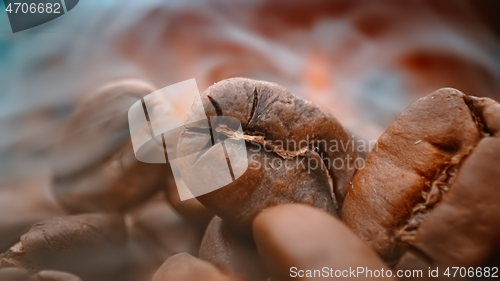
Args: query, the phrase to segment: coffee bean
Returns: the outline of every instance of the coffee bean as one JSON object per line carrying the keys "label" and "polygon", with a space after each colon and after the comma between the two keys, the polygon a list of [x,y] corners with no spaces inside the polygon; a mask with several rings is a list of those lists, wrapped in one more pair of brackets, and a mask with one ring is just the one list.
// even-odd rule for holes
{"label": "coffee bean", "polygon": [[43,270],[58,270],[72,273],[89,280],[108,280],[117,273],[125,274],[128,260],[125,250],[126,234],[125,226],[121,216],[114,214],[86,214],[49,219],[36,224],[25,234],[21,238],[19,242],[3,255],[0,262],[0,266],[13,266],[23,268],[33,273]]}
{"label": "coffee bean", "polygon": [[32,279],[31,278],[28,272],[24,270],[17,268],[2,268],[4,269],[0,269],[0,280],[11,281],[29,281]]}
{"label": "coffee bean", "polygon": [[82,281],[80,278],[72,274],[56,271],[45,270],[38,273],[35,277],[35,281]]}
{"label": "coffee bean", "polygon": [[469,97],[454,89],[442,89],[417,101],[404,110],[378,141],[378,148],[367,157],[365,169],[358,171],[352,181],[352,189],[346,197],[342,211],[342,218],[360,237],[372,246],[391,264],[396,264],[403,255],[403,262],[421,260],[415,264],[429,265],[472,266],[484,262],[495,244],[493,240],[500,232],[494,221],[500,220],[500,209],[495,205],[500,195],[496,188],[499,174],[497,156],[499,149],[497,135],[500,122],[500,106],[491,100]]}
{"label": "coffee bean", "polygon": [[399,263],[399,267],[410,267],[407,256],[412,254],[433,266],[483,266],[491,257],[500,252],[500,248],[497,241],[500,234],[500,227],[497,223],[500,219],[500,207],[498,203],[500,199],[499,183],[500,179],[500,140],[497,136],[500,122],[500,105],[492,102],[490,108],[484,111],[483,119],[485,127],[492,135],[484,138],[478,143],[471,154],[464,162],[455,179],[441,201],[421,224],[412,243],[411,252],[404,255]]}
{"label": "coffee bean", "polygon": [[200,260],[186,253],[181,253],[169,258],[158,270],[151,281],[168,281],[172,280],[181,281],[190,281],[194,280],[205,281],[237,281],[238,279],[230,276],[222,272],[210,263]]}
{"label": "coffee bean", "polygon": [[[273,280],[295,280],[302,275],[304,280],[312,279],[314,273],[317,279],[339,277],[334,274],[342,273],[344,277],[356,277],[351,274],[351,269],[355,269],[357,275],[358,268],[362,268],[364,272],[359,274],[358,278],[364,280],[378,280],[387,275],[381,275],[381,270],[387,271],[388,268],[383,262],[376,252],[360,239],[339,220],[332,215],[306,205],[292,204],[286,204],[267,209],[258,215],[253,224],[253,232],[258,249]],[[379,277],[377,278],[366,274],[367,270],[379,271]],[[310,270],[312,276],[307,276],[306,270]],[[302,273],[297,272],[303,269]],[[394,278],[385,278],[391,280]]]}
{"label": "coffee bean", "polygon": [[[327,165],[327,161],[356,159],[356,153],[348,135],[335,118],[325,113],[311,103],[297,97],[277,84],[240,78],[235,78],[222,81],[208,88],[201,96],[207,117],[224,116],[235,118],[241,124],[243,133],[239,134],[223,124],[218,124],[216,128],[211,128],[218,134],[215,139],[224,138],[245,140],[248,159],[248,168],[241,177],[221,188],[196,198],[203,204],[223,219],[233,224],[242,225],[249,229],[252,220],[262,209],[283,203],[298,202],[317,207],[336,215],[338,205],[342,200],[348,188],[350,179],[355,169],[346,165],[341,166]],[[224,155],[219,155],[216,145],[190,163],[185,164],[185,181],[190,188],[202,189],[207,185],[207,181],[215,181],[219,179],[214,168],[228,166]],[[200,133],[200,128],[187,126],[179,142],[180,155],[189,154],[195,147],[204,147],[211,137]],[[346,145],[344,150],[328,149],[332,141]],[[243,160],[231,163],[233,171],[246,164]],[[215,163],[207,166],[207,158]],[[228,145],[226,149],[240,149]]]}
{"label": "coffee bean", "polygon": [[103,211],[121,211],[129,209],[146,200],[163,187],[165,183],[164,173],[168,167],[164,165],[142,163],[135,158],[131,142],[128,123],[128,111],[131,105],[156,89],[150,85],[136,80],[125,80],[109,84],[79,103],[73,114],[65,127],[62,138],[56,146],[52,154],[55,183],[54,190],[59,202],[69,211],[73,213]]}

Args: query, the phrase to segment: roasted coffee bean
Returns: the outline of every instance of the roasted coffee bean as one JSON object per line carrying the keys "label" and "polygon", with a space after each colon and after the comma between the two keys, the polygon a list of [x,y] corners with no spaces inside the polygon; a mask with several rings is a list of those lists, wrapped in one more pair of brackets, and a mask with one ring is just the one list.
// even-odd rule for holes
{"label": "roasted coffee bean", "polygon": [[164,165],[142,163],[136,159],[132,147],[129,130],[128,119],[128,111],[131,105],[156,89],[145,83],[132,80],[124,80],[104,87],[80,103],[65,128],[62,138],[53,151],[54,191],[61,205],[71,212],[118,211],[126,210],[146,200],[163,187],[165,179],[163,172],[168,168]]}
{"label": "roasted coffee bean", "polygon": [[53,271],[45,270],[47,271],[42,271],[37,274],[34,278],[34,281],[82,281],[80,278],[72,274],[66,273],[65,272]]}
{"label": "roasted coffee bean", "polygon": [[169,258],[158,270],[151,281],[168,281],[172,280],[179,281],[190,281],[194,280],[201,281],[237,281],[238,279],[230,276],[222,272],[210,263],[200,260],[186,253],[181,253]]}
{"label": "roasted coffee bean", "polygon": [[[382,270],[387,271],[388,267],[383,262],[376,252],[360,239],[345,225],[341,221],[329,214],[309,206],[296,204],[286,204],[267,209],[258,215],[253,223],[253,234],[260,253],[271,276],[271,280],[318,280],[326,277],[335,278],[335,271],[340,271],[346,277],[353,277],[350,272],[353,268],[357,271],[360,266],[365,272],[378,270],[380,275]],[[360,273],[358,277],[363,280],[377,280],[386,275],[381,275],[374,277]],[[306,269],[310,271],[308,276]]]}
{"label": "roasted coffee bean", "polygon": [[4,269],[0,269],[0,280],[5,281],[31,281],[31,278],[29,273],[25,270],[17,268],[2,268]]}
{"label": "roasted coffee bean", "polygon": [[239,277],[243,280],[254,281],[266,281],[269,277],[266,269],[250,234],[234,228],[226,222],[222,220],[218,217],[214,217],[207,229],[200,248],[199,258],[210,262],[226,272]]}
{"label": "roasted coffee bean", "polygon": [[[200,97],[208,117],[223,116],[235,118],[241,124],[243,133],[239,133],[221,123],[212,129],[217,135],[212,137],[216,139],[229,138],[233,140],[245,140],[249,166],[243,175],[224,187],[198,197],[199,201],[223,219],[233,224],[243,225],[249,229],[252,219],[262,209],[283,203],[298,202],[317,207],[333,214],[337,212],[337,208],[349,186],[350,179],[355,170],[353,165],[332,165],[335,159],[351,163],[357,158],[351,139],[335,118],[325,113],[309,102],[299,98],[277,84],[241,78],[235,78],[222,81],[208,88]],[[209,182],[217,180],[219,176],[215,168],[228,166],[227,159],[217,151],[222,143],[218,143],[190,163],[186,163],[184,180],[190,188],[202,188]],[[195,149],[210,144],[210,136],[200,133],[203,128],[188,125],[179,142],[180,155],[188,154]],[[245,161],[236,161],[230,164],[233,171],[238,170],[245,165]],[[332,149],[332,142],[344,145],[344,149]],[[220,162],[220,164],[205,165],[207,158]],[[240,149],[237,147],[225,145],[226,149]],[[187,120],[197,120],[190,118],[189,114]],[[192,115],[199,114],[193,111]]]}
{"label": "roasted coffee bean", "polygon": [[[43,270],[56,270],[69,272],[81,277],[85,280],[112,280],[127,273],[128,257],[124,251],[125,247],[126,235],[125,225],[121,216],[113,214],[84,214],[50,219],[36,224],[25,234],[21,237],[20,241],[7,252],[3,254],[0,263],[0,267],[17,267],[25,269],[33,273]],[[121,280],[126,280],[123,275]]]}
{"label": "roasted coffee bean", "polygon": [[[500,199],[499,183],[500,179],[500,141],[499,137],[500,129],[500,105],[492,100],[469,97],[468,101],[481,128],[489,134],[479,142],[471,154],[464,162],[454,181],[442,200],[420,225],[410,250],[404,254],[398,264],[398,268],[414,268],[416,263],[425,266],[456,266],[469,267],[482,266],[494,256],[498,257],[500,250],[498,243],[498,237],[500,237],[500,227],[497,223],[500,219],[500,207],[498,203]],[[494,266],[499,265],[497,260]]]}
{"label": "roasted coffee bean", "polygon": [[26,232],[33,224],[41,220],[57,216],[67,215],[66,211],[59,205],[52,191],[50,173],[43,175],[5,183],[0,188],[0,253],[7,251],[13,245],[18,241],[20,236]]}
{"label": "roasted coffee bean", "polygon": [[500,105],[489,99],[483,99],[467,96],[454,89],[442,89],[430,95],[418,100],[401,113],[397,119],[379,139],[377,148],[367,157],[365,169],[359,170],[352,180],[352,187],[345,200],[342,211],[342,218],[360,237],[372,246],[390,263],[395,264],[402,258],[400,267],[424,267],[440,265],[457,266],[474,266],[486,261],[495,250],[500,232],[498,225],[500,218],[498,181],[500,173],[499,164],[500,143],[497,137],[500,127]]}

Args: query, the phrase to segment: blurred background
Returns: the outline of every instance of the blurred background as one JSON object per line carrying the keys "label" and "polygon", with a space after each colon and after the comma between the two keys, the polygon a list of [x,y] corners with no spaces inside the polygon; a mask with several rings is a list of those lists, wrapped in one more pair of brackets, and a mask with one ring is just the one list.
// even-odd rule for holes
{"label": "blurred background", "polygon": [[37,169],[44,154],[50,147],[78,100],[105,83],[120,78],[139,78],[151,82],[158,88],[195,77],[201,92],[216,81],[237,76],[271,81],[283,85],[297,95],[310,100],[336,116],[344,126],[360,139],[376,139],[399,112],[414,100],[441,87],[454,87],[467,94],[498,98],[500,86],[500,48],[499,1],[457,1],[408,1],[233,1],[229,4],[222,1],[142,1],[84,0],[67,14],[50,22],[23,32],[12,34],[5,12],[0,13],[0,165],[1,177],[18,175],[26,176],[29,169]]}
{"label": "blurred background", "polygon": [[442,87],[452,87],[470,95],[485,96],[500,100],[500,2],[479,0],[379,1],[313,1],[297,0],[269,1],[226,1],[84,0],[67,14],[43,25],[13,35],[5,12],[0,12],[0,185],[0,213],[7,217],[17,212],[26,214],[21,225],[18,218],[0,218],[0,223],[7,221],[21,229],[48,214],[39,213],[26,201],[17,201],[19,185],[11,184],[20,180],[31,188],[51,186],[51,169],[46,158],[79,101],[106,83],[123,78],[144,79],[159,88],[195,77],[201,92],[215,82],[232,77],[245,77],[270,81],[280,84],[299,96],[310,100],[335,116],[357,139],[376,140],[398,113],[413,101]]}

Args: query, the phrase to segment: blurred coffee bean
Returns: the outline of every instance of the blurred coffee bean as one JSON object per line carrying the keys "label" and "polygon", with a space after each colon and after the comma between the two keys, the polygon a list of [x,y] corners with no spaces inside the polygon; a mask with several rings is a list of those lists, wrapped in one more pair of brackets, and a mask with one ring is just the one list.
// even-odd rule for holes
{"label": "blurred coffee bean", "polygon": [[210,262],[222,270],[242,279],[250,281],[267,280],[268,274],[251,236],[251,233],[241,232],[242,231],[231,227],[228,223],[216,216],[212,220],[207,229],[200,248],[199,258]]}
{"label": "blurred coffee bean", "polygon": [[238,281],[239,279],[230,276],[222,272],[210,263],[198,259],[186,253],[180,253],[168,259],[158,270],[151,281],[168,281],[172,280],[179,281],[191,281],[195,280],[200,281]]}
{"label": "blurred coffee bean", "polygon": [[31,281],[31,278],[28,272],[24,270],[17,268],[2,268],[4,269],[0,269],[0,280],[5,281]]}
{"label": "blurred coffee bean", "polygon": [[59,201],[67,210],[74,213],[104,211],[124,211],[145,201],[162,189],[165,183],[163,179],[163,175],[166,165],[157,165],[142,163],[137,160],[134,155],[132,149],[131,144],[128,144],[110,158],[106,164],[91,171],[87,174],[56,181],[54,186],[56,195]]}
{"label": "blurred coffee bean", "polygon": [[100,164],[115,153],[117,149],[126,141],[130,139],[128,125],[128,111],[131,105],[156,89],[153,86],[144,82],[135,80],[123,80],[110,83],[100,88],[95,92],[87,96],[77,104],[72,115],[64,128],[64,133],[62,138],[54,149],[53,154],[53,166],[56,177],[66,177],[77,174],[84,170]]}
{"label": "blurred coffee bean", "polygon": [[82,281],[80,278],[72,274],[66,273],[65,272],[53,271],[46,270],[40,272],[35,275],[34,280],[35,281]]}
{"label": "blurred coffee bean", "polygon": [[0,253],[7,251],[12,246],[19,241],[19,237],[29,229],[35,222],[56,216],[61,216],[66,214],[65,210],[59,206],[51,188],[51,181],[49,173],[33,177],[28,177],[25,179],[19,179],[4,183],[0,188]]}
{"label": "blurred coffee bean", "polygon": [[[357,271],[360,266],[364,271],[371,270],[385,271],[389,269],[377,254],[365,242],[360,239],[345,225],[332,215],[306,205],[286,204],[267,209],[258,215],[253,223],[253,233],[258,248],[273,281],[292,280],[321,280],[327,278],[335,278],[335,271],[348,272],[353,268]],[[381,275],[377,278],[360,273],[359,280],[377,280],[388,275]],[[316,272],[314,278],[307,278],[305,270],[319,271],[320,275]],[[303,277],[299,276],[299,270],[303,270]],[[323,268],[328,268],[325,273]]]}
{"label": "blurred coffee bean", "polygon": [[54,174],[54,191],[60,203],[70,212],[121,211],[126,210],[146,200],[163,187],[164,183],[163,174],[167,165],[149,164],[140,162],[136,159],[132,148],[128,123],[128,111],[131,105],[146,95],[155,91],[154,87],[141,81],[131,80],[124,80],[107,85],[81,102],[68,122],[65,128],[62,139],[57,143],[52,154],[52,158]]}
{"label": "blurred coffee bean", "polygon": [[85,280],[126,280],[129,258],[125,249],[126,231],[122,216],[115,214],[84,214],[79,215],[55,218],[43,221],[34,225],[28,232],[21,237],[20,242],[3,254],[0,263],[0,267],[20,267],[34,273],[43,270],[55,270],[73,273]]}

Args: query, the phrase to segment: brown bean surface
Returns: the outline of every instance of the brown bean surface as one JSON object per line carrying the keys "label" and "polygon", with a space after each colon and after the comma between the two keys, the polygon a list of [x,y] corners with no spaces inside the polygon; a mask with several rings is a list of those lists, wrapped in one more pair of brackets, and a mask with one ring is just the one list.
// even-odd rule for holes
{"label": "brown bean surface", "polygon": [[0,267],[16,267],[23,268],[33,273],[43,270],[59,270],[73,273],[87,280],[107,280],[114,276],[120,276],[126,273],[128,258],[125,252],[123,252],[126,235],[125,225],[121,216],[114,214],[86,214],[49,219],[36,224],[25,234],[21,237],[20,241],[7,252],[1,256]]}
{"label": "brown bean surface", "polygon": [[163,187],[166,179],[164,174],[168,166],[164,165],[142,163],[136,159],[132,147],[128,124],[128,110],[133,103],[155,90],[151,85],[133,80],[125,80],[109,84],[80,102],[65,128],[64,135],[53,151],[54,191],[61,205],[71,213],[105,211],[121,211],[129,209],[146,200]]}
{"label": "brown bean surface", "polygon": [[[360,239],[344,224],[339,220],[331,215],[311,207],[297,204],[286,204],[267,209],[257,216],[253,224],[253,232],[258,249],[273,280],[318,280],[329,279],[323,276],[307,277],[305,272],[303,277],[297,276],[293,277],[292,267],[295,267],[295,273],[299,270],[316,270],[323,274],[322,270],[324,267],[346,273],[352,268],[360,267],[374,271],[376,270],[389,269],[372,249]],[[361,273],[359,277],[365,280],[374,280],[385,279],[381,277],[365,277]],[[328,274],[332,274],[335,279],[335,274],[328,270]],[[349,279],[349,274],[347,277],[341,279]],[[389,280],[395,280],[392,278],[385,278]]]}
{"label": "brown bean surface", "polygon": [[168,281],[172,280],[181,281],[190,281],[194,280],[203,281],[238,281],[238,279],[230,276],[220,271],[213,265],[207,262],[198,259],[186,253],[180,253],[168,259],[158,270],[151,281]]}
{"label": "brown bean surface", "polygon": [[498,237],[498,227],[492,222],[500,220],[500,211],[494,202],[498,202],[498,155],[499,147],[495,136],[498,132],[499,117],[498,104],[488,99],[469,97],[454,89],[442,89],[415,102],[402,112],[397,119],[378,140],[378,148],[368,156],[365,169],[359,170],[352,179],[352,187],[345,200],[342,211],[342,219],[364,240],[372,246],[390,263],[396,264],[402,256],[402,264],[412,260],[413,266],[433,266],[443,264],[454,266],[468,266],[481,265],[495,249],[485,249],[495,244],[492,237]]}
{"label": "brown bean surface", "polygon": [[[299,202],[319,208],[336,215],[338,205],[347,190],[354,169],[344,166],[339,169],[326,165],[326,161],[332,161],[337,158],[344,160],[350,158],[352,162],[356,157],[350,138],[335,118],[325,113],[311,103],[297,97],[278,84],[241,78],[235,78],[222,81],[210,87],[200,96],[207,116],[227,116],[235,118],[242,124],[243,136],[238,136],[245,139],[249,165],[245,173],[233,182],[221,188],[196,198],[223,219],[250,228],[251,220],[262,209],[284,203]],[[219,158],[209,150],[205,154],[200,156],[198,162],[191,163],[190,174],[198,176],[187,178],[188,186],[203,186],[213,173],[210,167],[196,165],[206,157]],[[188,151],[195,146],[204,147],[208,138],[188,126],[179,145],[181,152]],[[345,151],[333,151],[327,148],[331,141],[341,142],[348,147]],[[232,138],[236,137],[221,127],[216,127],[215,131]],[[219,159],[221,165],[228,165],[223,157]],[[315,163],[317,167],[311,168],[310,161]],[[283,165],[276,165],[274,161],[278,161]],[[230,163],[236,166],[240,163]]]}
{"label": "brown bean surface", "polygon": [[497,222],[500,220],[500,208],[498,204],[500,197],[500,175],[499,171],[500,163],[500,139],[498,138],[500,130],[500,105],[492,100],[471,97],[468,101],[471,105],[483,129],[488,132],[488,136],[482,139],[475,148],[473,152],[464,162],[455,180],[443,199],[422,223],[412,244],[412,249],[403,255],[397,266],[401,268],[413,268],[417,265],[426,266],[459,266],[468,267],[483,266],[493,258],[497,259],[493,266],[498,266],[498,256],[500,249],[497,242],[500,235],[500,228]]}

